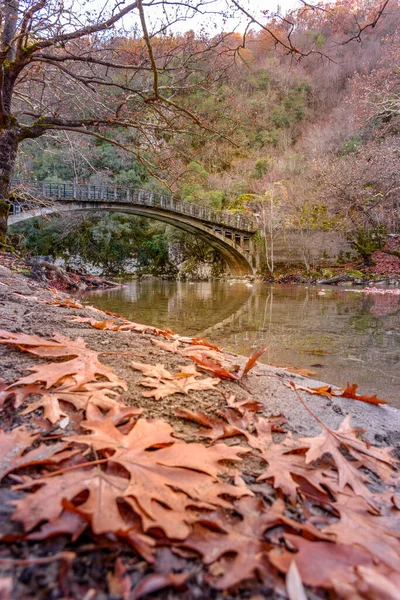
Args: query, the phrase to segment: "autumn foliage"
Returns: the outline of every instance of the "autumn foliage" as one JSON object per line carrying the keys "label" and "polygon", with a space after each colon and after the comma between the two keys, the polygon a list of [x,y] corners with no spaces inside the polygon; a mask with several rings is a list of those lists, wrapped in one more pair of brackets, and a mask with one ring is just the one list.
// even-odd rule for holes
{"label": "autumn foliage", "polygon": [[[333,394],[376,403],[380,400],[357,396],[355,384],[336,392],[329,387],[304,389],[291,382],[292,393],[322,428],[317,437],[293,438],[283,415],[264,417],[264,404],[242,396],[241,385],[262,351],[250,358],[242,371],[232,366],[221,351],[209,342],[175,335],[171,331],[142,326],[111,315],[107,321],[74,317],[75,321],[113,332],[109,335],[146,335],[159,347],[177,355],[183,362],[179,372],[172,372],[161,363],[151,364],[134,354],[129,360],[143,390],[135,408],[126,404],[122,396],[128,384],[100,361],[102,353],[89,348],[81,337],[74,340],[56,333],[52,339],[0,330],[0,344],[42,360],[28,374],[11,383],[0,384],[0,400],[4,411],[13,406],[25,424],[0,431],[0,472],[3,483],[15,492],[11,520],[20,528],[3,536],[3,544],[24,540],[28,544],[65,534],[71,539],[71,550],[43,560],[60,562],[67,570],[74,564],[76,543],[89,535],[96,546],[111,537],[152,565],[162,548],[168,547],[187,564],[184,572],[152,573],[133,586],[120,557],[107,577],[108,589],[123,598],[138,598],[166,587],[189,586],[196,560],[203,563],[205,585],[218,590],[238,590],[255,578],[284,595],[285,586],[291,600],[305,593],[304,586],[340,599],[395,600],[400,573],[399,487],[398,462],[390,448],[373,446],[359,429],[352,426],[349,414],[336,431],[326,426],[309,410],[303,392],[321,395],[321,402]],[[167,397],[220,388],[223,378],[237,387],[237,394],[222,392],[227,407],[206,412],[181,408],[174,411],[183,424],[193,423],[193,441],[186,441],[167,420],[143,418],[145,403],[162,403]]]}

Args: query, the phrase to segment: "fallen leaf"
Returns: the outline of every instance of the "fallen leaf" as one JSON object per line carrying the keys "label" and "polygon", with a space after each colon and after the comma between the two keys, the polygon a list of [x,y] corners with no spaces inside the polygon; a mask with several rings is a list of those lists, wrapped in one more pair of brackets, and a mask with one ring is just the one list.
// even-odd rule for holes
{"label": "fallen leaf", "polygon": [[202,391],[203,390],[210,390],[220,383],[220,379],[214,378],[197,379],[193,376],[183,378],[170,380],[166,379],[157,380],[152,378],[147,378],[141,381],[140,385],[154,389],[148,392],[142,392],[143,397],[153,397],[158,400],[177,393],[182,394],[188,394],[189,391],[194,390]]}
{"label": "fallen leaf", "polygon": [[361,395],[357,395],[356,391],[358,387],[358,384],[353,384],[347,383],[346,389],[340,394],[340,397],[348,398],[368,403],[377,405],[386,404],[390,404],[386,400],[378,399],[376,395],[369,396]]}
{"label": "fallen leaf", "polygon": [[168,587],[181,588],[186,581],[190,577],[191,573],[170,573],[166,574],[160,573],[153,573],[142,579],[133,591],[132,600],[138,600],[144,596]]}
{"label": "fallen leaf", "polygon": [[[332,386],[328,385],[321,386],[316,388],[312,387],[299,386],[298,384],[294,384],[298,390],[304,391],[310,394],[315,395],[319,395],[324,396],[330,398],[334,395],[334,391],[332,390]],[[287,387],[291,388],[294,387],[290,384],[285,384]]]}
{"label": "fallen leaf", "polygon": [[30,448],[37,439],[38,435],[30,432],[24,427],[19,427],[14,429],[9,433],[0,430],[0,480],[4,478],[10,472],[23,467],[46,463],[56,463],[66,458],[66,454],[59,454],[68,447],[68,443],[62,442],[56,444],[48,445],[42,444],[38,447],[25,454],[26,450]]}
{"label": "fallen leaf", "polygon": [[131,596],[131,582],[129,577],[123,564],[122,560],[119,556],[115,561],[114,566],[114,572],[108,572],[107,575],[108,590],[111,595],[119,596],[123,600],[130,600]]}
{"label": "fallen leaf", "polygon": [[[98,453],[106,452],[110,465],[116,464],[125,469],[131,476],[125,491],[120,496],[135,501],[130,503],[145,522],[145,530],[154,527],[162,528],[169,537],[183,539],[189,532],[189,515],[185,513],[186,507],[199,505],[203,507],[224,506],[230,505],[221,496],[226,495],[239,498],[245,493],[243,489],[218,480],[218,474],[224,471],[220,461],[238,461],[246,449],[217,444],[209,448],[199,444],[178,442],[172,437],[173,429],[166,423],[159,420],[149,421],[139,419],[128,434],[124,435],[108,421],[81,424],[82,428],[89,429],[93,432],[86,435],[68,437],[69,441],[90,446]],[[79,511],[86,511],[85,505],[79,507]],[[111,450],[114,454],[109,456]]]}
{"label": "fallen leaf", "polygon": [[88,526],[87,522],[77,514],[65,510],[59,517],[50,522],[44,523],[39,530],[25,536],[27,540],[35,541],[39,541],[60,535],[70,535],[73,542],[76,541]]}
{"label": "fallen leaf", "polygon": [[213,373],[220,378],[224,379],[228,379],[237,381],[241,378],[239,376],[226,370],[220,365],[205,357],[199,358],[193,355],[187,356],[199,365],[204,369]]}
{"label": "fallen leaf", "polygon": [[93,328],[101,330],[106,330],[119,331],[119,325],[113,320],[103,320],[99,321],[95,319],[91,318],[86,318],[78,316],[74,316],[70,318],[72,322],[73,322],[90,324]]}
{"label": "fallen leaf", "polygon": [[258,359],[269,347],[269,345],[267,345],[251,355],[247,361],[242,374],[241,377],[245,376],[255,365]]}
{"label": "fallen leaf", "polygon": [[217,514],[214,522],[209,518],[196,524],[193,531],[185,541],[183,546],[196,551],[202,556],[203,562],[207,565],[214,563],[226,555],[234,554],[232,561],[223,563],[221,577],[214,577],[208,581],[217,589],[224,589],[229,588],[257,574],[263,577],[270,572],[268,553],[270,546],[264,535],[267,530],[281,523],[281,514],[285,504],[279,502],[268,510],[263,501],[258,498],[245,497],[236,503],[235,507],[243,518],[237,521],[230,521],[221,514]]}
{"label": "fallen leaf", "polygon": [[234,409],[242,414],[246,411],[254,413],[262,412],[265,408],[264,404],[258,401],[247,399],[242,399],[236,400],[235,396],[232,394],[227,395],[227,396],[223,394],[229,407]]}
{"label": "fallen leaf", "polygon": [[[60,387],[48,389],[32,386],[30,393],[41,396],[38,400],[31,402],[25,410],[21,412],[22,415],[31,413],[39,408],[44,408],[43,416],[48,419],[53,423],[58,422],[67,413],[61,408],[60,401],[74,406],[75,410],[81,410],[86,413],[91,406],[95,406],[104,411],[108,411],[116,408],[121,405],[120,396],[118,392],[108,388],[105,381],[100,387],[96,382],[88,383],[79,387],[80,391],[76,391],[76,386],[61,385]],[[30,386],[25,386],[27,392]]]}
{"label": "fallen leaf", "polygon": [[131,361],[131,366],[136,370],[140,371],[147,377],[151,377],[159,379],[172,379],[173,377],[169,371],[161,364],[152,365]]}
{"label": "fallen leaf", "polygon": [[284,370],[301,376],[307,378],[316,375],[316,372],[306,368],[295,367],[289,366],[291,367],[282,367]]}
{"label": "fallen leaf", "polygon": [[72,377],[78,387],[92,381],[100,376],[115,384],[114,387],[120,387],[126,390],[128,385],[121,379],[108,367],[100,363],[97,358],[99,353],[88,348],[82,338],[72,340],[60,334],[55,334],[52,340],[47,340],[38,336],[15,333],[0,330],[0,344],[13,346],[37,356],[44,358],[76,357],[71,360],[32,367],[33,374],[22,378],[11,387],[32,384],[40,382],[45,383],[47,388],[54,386],[66,377]]}
{"label": "fallen leaf", "polygon": [[177,416],[193,421],[203,426],[203,427],[198,430],[197,435],[213,440],[223,439],[239,435],[247,435],[246,423],[239,423],[244,417],[237,418],[237,424],[234,424],[228,420],[212,417],[201,411],[197,411],[195,412],[185,408],[181,409],[178,408],[173,410]]}
{"label": "fallen leaf", "polygon": [[378,563],[382,562],[396,571],[400,571],[400,525],[398,519],[393,519],[389,516],[371,513],[365,499],[347,494],[338,494],[336,502],[331,504],[341,517],[338,522],[328,526],[322,531],[335,535],[337,544],[347,544],[355,548],[361,548],[369,553]]}
{"label": "fallen leaf", "polygon": [[333,579],[343,577],[343,573],[350,572],[355,566],[362,565],[373,566],[373,557],[368,551],[358,546],[325,541],[312,541],[293,534],[285,533],[284,538],[296,552],[287,551],[287,549],[279,548],[272,549],[269,553],[269,560],[279,571],[287,574],[294,559],[304,585],[333,589]]}

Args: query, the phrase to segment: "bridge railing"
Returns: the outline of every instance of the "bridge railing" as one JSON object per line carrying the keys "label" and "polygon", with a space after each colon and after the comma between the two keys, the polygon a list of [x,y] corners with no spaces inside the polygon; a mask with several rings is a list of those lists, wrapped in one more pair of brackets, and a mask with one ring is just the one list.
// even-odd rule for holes
{"label": "bridge railing", "polygon": [[[31,207],[33,198],[45,198],[58,201],[96,202],[133,204],[161,208],[173,212],[186,215],[206,222],[225,226],[243,231],[255,232],[256,228],[254,219],[249,216],[233,214],[228,211],[220,211],[179,200],[169,195],[156,193],[149,190],[112,186],[85,184],[44,182],[21,180],[14,180],[13,185],[15,198],[20,193],[23,199],[24,194],[28,196],[20,203],[20,209],[26,210],[25,206]],[[14,211],[18,212],[18,203],[16,201]]]}

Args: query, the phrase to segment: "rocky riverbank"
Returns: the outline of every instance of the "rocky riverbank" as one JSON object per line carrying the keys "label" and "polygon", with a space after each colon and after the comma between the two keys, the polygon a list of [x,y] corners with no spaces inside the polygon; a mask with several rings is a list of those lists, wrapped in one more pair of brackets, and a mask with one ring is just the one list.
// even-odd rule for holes
{"label": "rocky riverbank", "polygon": [[[389,406],[371,404],[375,398],[357,398],[354,388],[346,390],[348,398],[324,384],[219,350],[210,342],[177,336],[170,331],[134,323],[83,305],[60,292],[44,286],[3,262],[0,266],[0,343],[2,471],[2,545],[0,557],[1,582],[9,594],[3,598],[74,598],[101,600],[141,598],[150,593],[156,598],[287,598],[293,577],[299,590],[304,584],[312,598],[390,598],[375,592],[371,581],[394,587],[400,572],[398,519],[393,515],[400,506],[395,453],[372,446],[391,446],[400,451],[400,412]],[[94,467],[106,486],[101,493],[91,474]],[[353,514],[344,534],[344,505]],[[302,580],[288,573],[293,557]],[[307,448],[321,459],[304,462]],[[35,495],[46,497],[44,515]],[[359,535],[363,525],[368,529],[367,542]],[[145,446],[132,449],[146,435]],[[228,460],[231,466],[222,473],[222,465]],[[126,461],[116,457],[128,452]]]}

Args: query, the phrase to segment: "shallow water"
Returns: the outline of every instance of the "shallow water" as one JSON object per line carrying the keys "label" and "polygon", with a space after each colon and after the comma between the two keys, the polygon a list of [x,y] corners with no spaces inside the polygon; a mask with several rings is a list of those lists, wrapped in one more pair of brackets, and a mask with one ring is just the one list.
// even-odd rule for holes
{"label": "shallow water", "polygon": [[[269,344],[269,348],[260,361],[281,366],[307,369],[313,372],[314,378],[342,386],[348,381],[359,384],[359,393],[374,393],[400,407],[400,296],[363,294],[345,291],[341,288],[304,286],[291,286],[218,282],[202,282],[196,283],[143,280],[129,283],[123,288],[85,294],[84,300],[106,310],[118,313],[136,322],[170,328],[177,333],[208,338],[225,349],[244,355],[249,355],[262,346]],[[326,295],[316,295],[322,288]]]}

